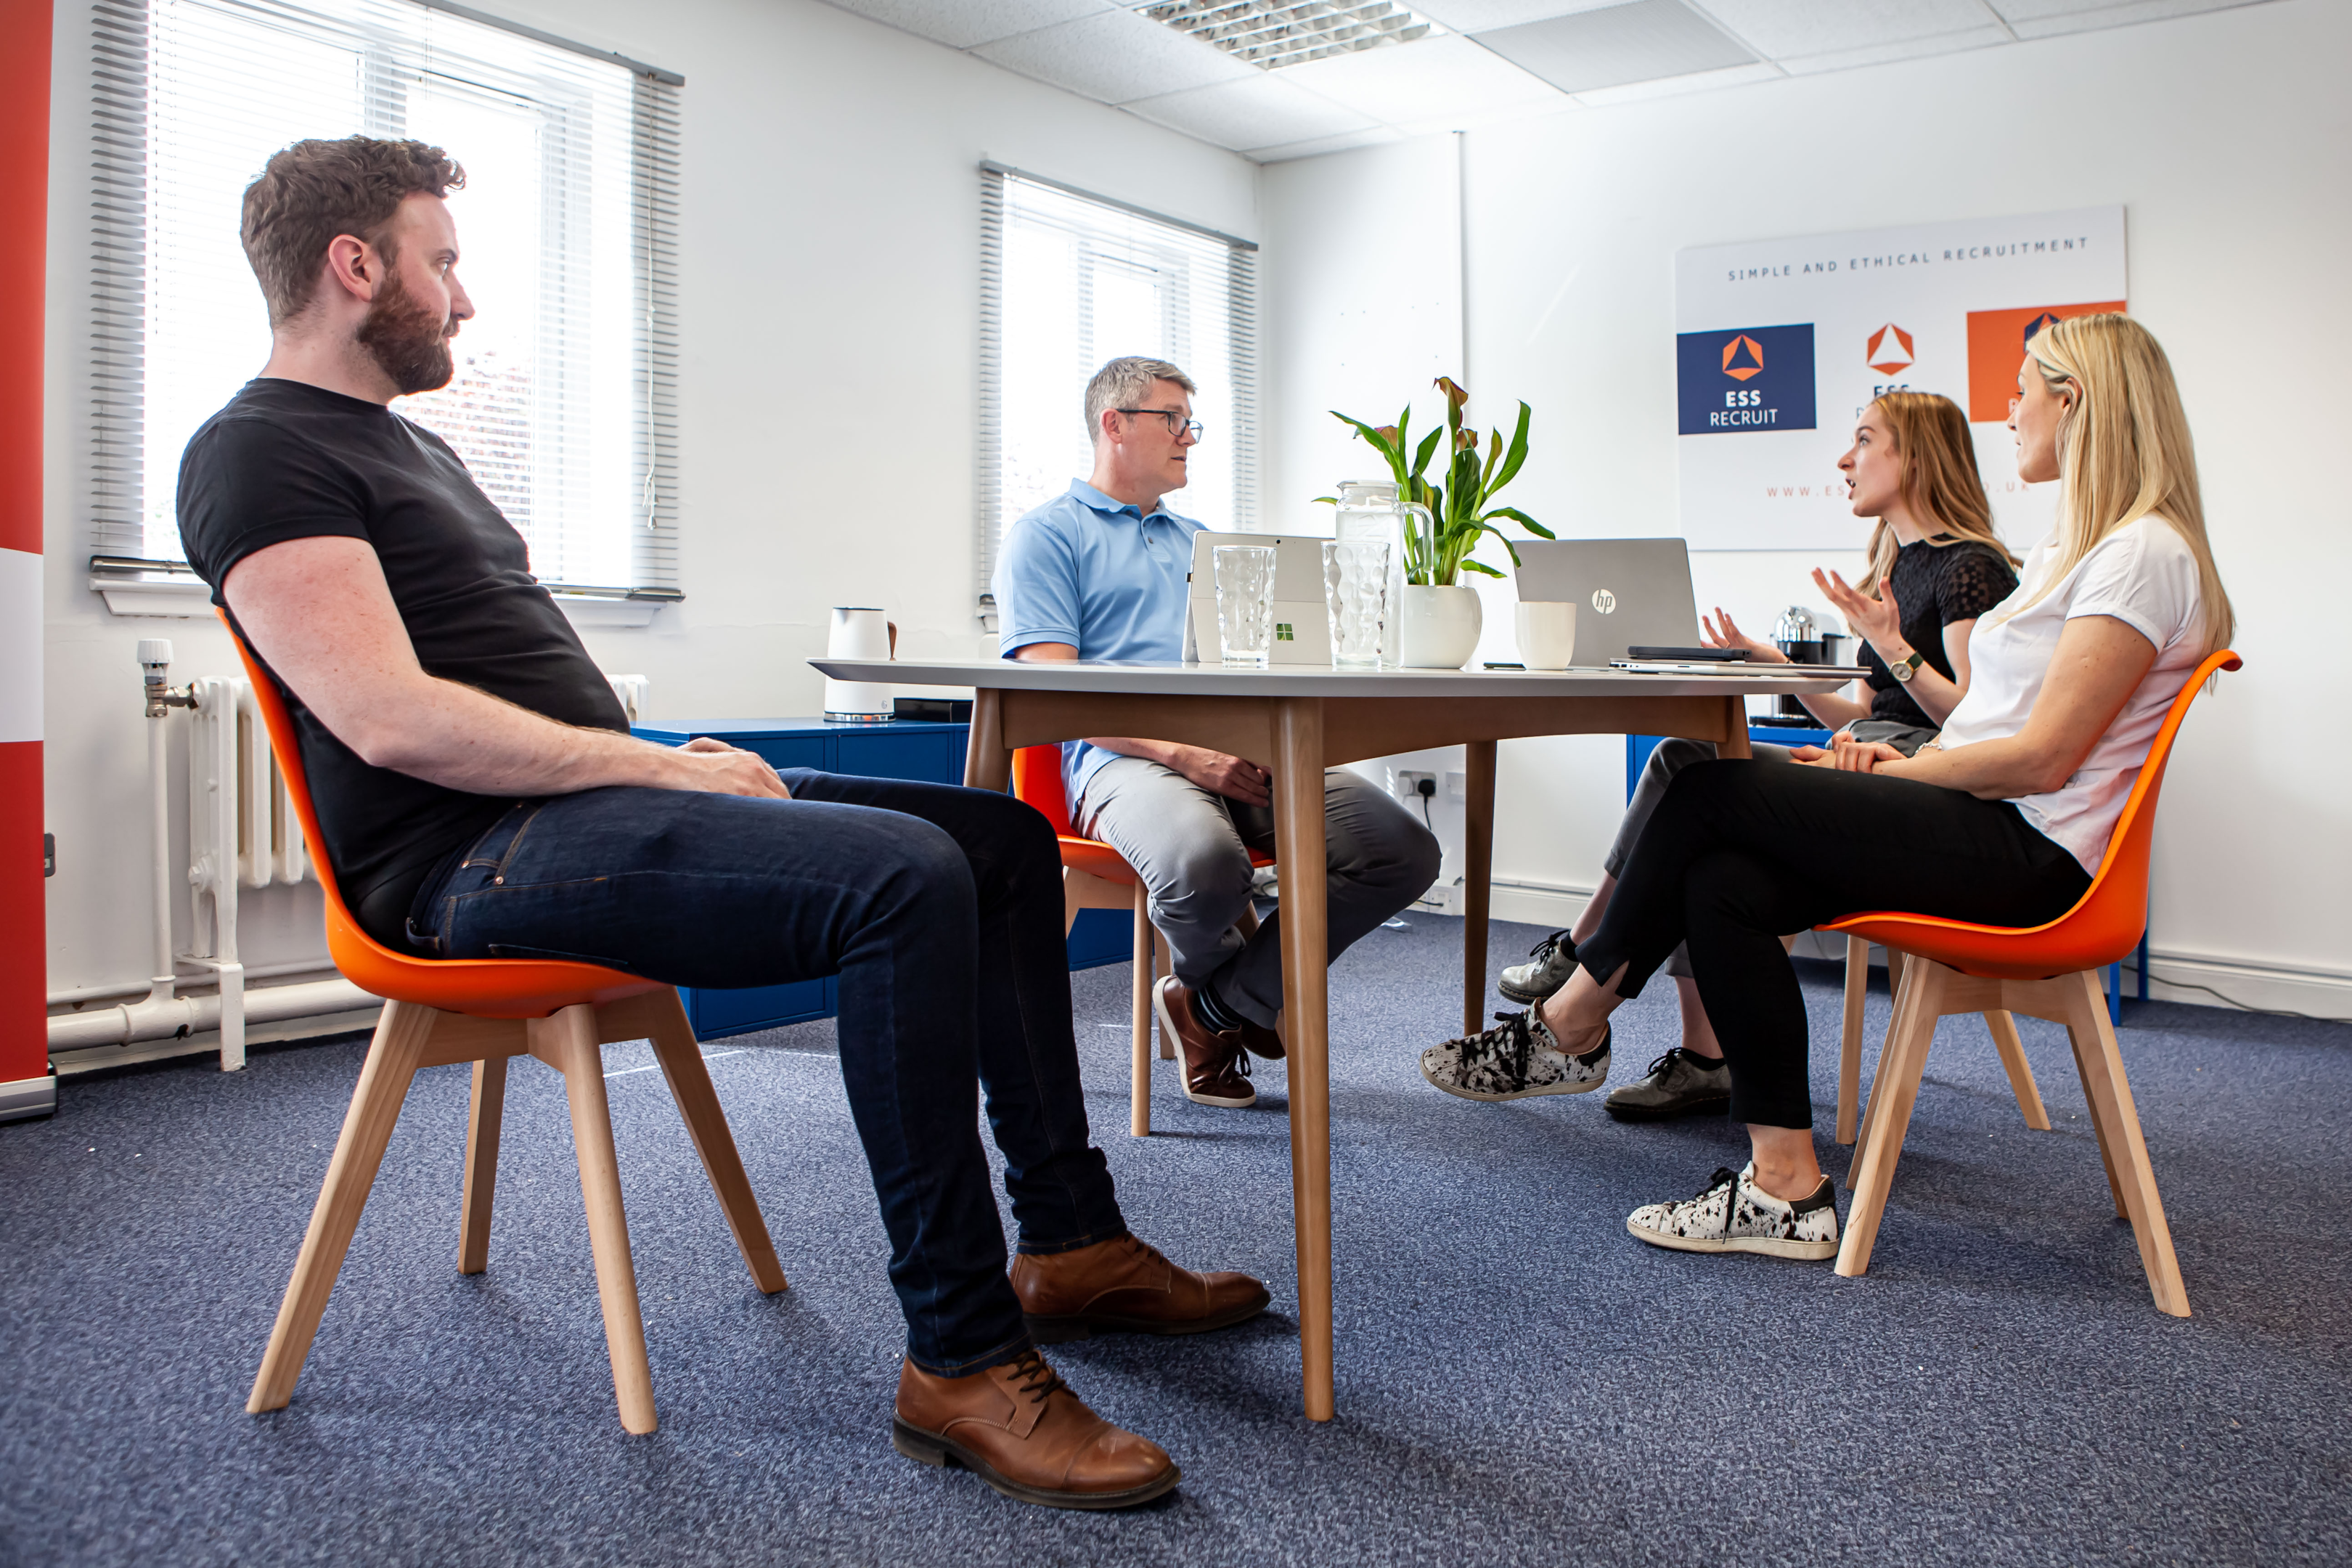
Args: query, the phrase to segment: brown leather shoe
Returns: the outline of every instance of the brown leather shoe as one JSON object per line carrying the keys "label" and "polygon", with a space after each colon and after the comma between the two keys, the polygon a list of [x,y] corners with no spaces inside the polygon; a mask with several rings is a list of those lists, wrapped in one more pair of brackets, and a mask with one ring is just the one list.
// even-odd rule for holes
{"label": "brown leather shoe", "polygon": [[1198,1103],[1226,1108],[1244,1108],[1255,1103],[1255,1091],[1250,1083],[1245,1043],[1241,1030],[1216,1032],[1206,1026],[1193,1010],[1192,989],[1171,975],[1161,980],[1154,997],[1155,1013],[1164,1037],[1178,1042],[1184,1068],[1184,1089],[1187,1098]]}
{"label": "brown leather shoe", "polygon": [[893,1447],[902,1455],[931,1466],[965,1468],[1004,1496],[1044,1506],[1087,1510],[1126,1509],[1159,1497],[1177,1486],[1181,1473],[1162,1448],[1096,1415],[1035,1352],[1029,1349],[1013,1362],[960,1377],[940,1377],[904,1362],[894,1413]]}
{"label": "brown leather shoe", "polygon": [[1010,1278],[1033,1337],[1041,1343],[1087,1338],[1095,1332],[1181,1334],[1209,1331],[1233,1326],[1266,1310],[1271,1295],[1259,1280],[1236,1271],[1198,1272],[1176,1267],[1160,1252],[1131,1235],[1054,1255],[1016,1255]]}

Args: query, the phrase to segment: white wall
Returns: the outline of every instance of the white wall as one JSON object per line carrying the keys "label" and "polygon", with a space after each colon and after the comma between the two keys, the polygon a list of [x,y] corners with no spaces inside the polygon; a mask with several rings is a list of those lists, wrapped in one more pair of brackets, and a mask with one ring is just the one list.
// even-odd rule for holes
{"label": "white wall", "polygon": [[[651,715],[701,718],[814,712],[820,684],[803,660],[822,649],[825,606],[841,602],[887,604],[912,656],[977,647],[971,597],[979,238],[978,162],[986,156],[1244,237],[1256,234],[1256,170],[1241,158],[812,0],[679,0],[656,8],[610,0],[490,0],[509,18],[684,74],[681,409],[684,603],[645,630],[596,630],[586,640],[604,668],[652,676]],[[181,656],[173,679],[235,669],[225,634],[206,622],[116,619],[89,591],[81,408],[86,386],[87,39],[81,6],[58,5],[48,308],[47,678],[49,828],[58,834],[60,872],[48,889],[51,989],[144,978],[143,738],[131,645],[143,636],[171,636]],[[244,928],[248,963],[320,955],[316,892],[249,898]]]}
{"label": "white wall", "polygon": [[[2209,518],[2249,662],[2193,715],[2168,783],[2152,889],[2157,971],[2257,1004],[2352,1017],[2352,816],[2343,786],[2352,746],[2336,715],[2345,664],[2337,602],[2352,570],[2351,510],[2337,470],[2340,367],[2352,360],[2338,259],[2352,238],[2352,103],[2338,78],[2352,51],[2352,9],[2324,0],[2277,4],[1973,53],[1559,115],[1468,134],[1465,185],[1468,249],[1466,385],[1490,425],[1522,396],[1536,408],[1535,453],[1510,499],[1566,535],[1675,533],[1672,256],[1688,245],[2119,202],[2127,207],[2131,308],[2168,345],[2197,432]],[[1350,299],[1328,284],[1328,254],[1349,237],[1327,218],[1337,195],[1360,205],[1363,229],[1386,213],[1441,222],[1450,180],[1403,189],[1408,147],[1277,165],[1265,183],[1278,380],[1341,360],[1358,336],[1406,335],[1447,297],[1441,268],[1416,292]],[[1591,885],[1622,798],[1621,744],[1592,739],[1512,743],[1501,765],[1497,879],[1574,889]],[[1695,555],[1697,597],[1763,624],[1789,602],[1821,603],[1803,574],[1816,557],[1759,552]],[[1328,438],[1283,396],[1269,514],[1334,477]],[[1386,385],[1348,394],[1358,404],[1395,404]],[[1822,431],[1823,478],[1843,442]]]}

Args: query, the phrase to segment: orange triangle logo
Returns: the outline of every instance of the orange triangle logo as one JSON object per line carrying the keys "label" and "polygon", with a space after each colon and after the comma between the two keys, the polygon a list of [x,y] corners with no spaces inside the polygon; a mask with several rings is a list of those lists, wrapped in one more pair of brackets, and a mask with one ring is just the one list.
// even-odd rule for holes
{"label": "orange triangle logo", "polygon": [[1761,373],[1763,368],[1762,349],[1756,340],[1745,334],[1738,334],[1725,345],[1722,352],[1722,367],[1725,374],[1736,380],[1743,382]]}

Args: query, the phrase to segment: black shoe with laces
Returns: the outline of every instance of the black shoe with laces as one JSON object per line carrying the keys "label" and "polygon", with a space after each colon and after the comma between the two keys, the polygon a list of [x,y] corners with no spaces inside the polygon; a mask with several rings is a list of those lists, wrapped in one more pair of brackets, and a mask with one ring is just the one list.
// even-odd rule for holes
{"label": "black shoe with laces", "polygon": [[1720,1058],[1707,1058],[1676,1046],[1653,1062],[1643,1079],[1612,1091],[1604,1103],[1609,1114],[1621,1121],[1657,1121],[1694,1115],[1721,1115],[1728,1111],[1731,1084],[1727,1065]]}
{"label": "black shoe with laces", "polygon": [[1536,1096],[1585,1093],[1605,1083],[1611,1055],[1611,1034],[1605,1026],[1600,1044],[1583,1055],[1567,1055],[1537,1014],[1533,1012],[1496,1014],[1496,1025],[1476,1035],[1448,1040],[1423,1052],[1420,1062],[1424,1078],[1434,1087],[1459,1097],[1493,1101]]}

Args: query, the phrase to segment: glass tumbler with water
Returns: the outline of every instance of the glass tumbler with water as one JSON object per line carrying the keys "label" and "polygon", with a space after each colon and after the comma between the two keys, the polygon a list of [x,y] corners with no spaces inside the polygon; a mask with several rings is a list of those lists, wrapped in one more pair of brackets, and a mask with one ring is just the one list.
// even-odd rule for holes
{"label": "glass tumbler with water", "polygon": [[1381,664],[1388,603],[1391,549],[1387,542],[1364,542],[1337,540],[1322,544],[1327,614],[1334,667],[1377,667]]}
{"label": "glass tumbler with water", "polygon": [[1263,668],[1268,665],[1273,634],[1273,591],[1276,552],[1272,546],[1216,546],[1213,553],[1222,663],[1228,665]]}

